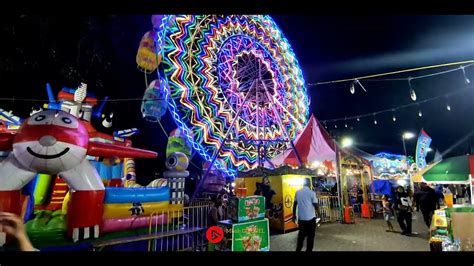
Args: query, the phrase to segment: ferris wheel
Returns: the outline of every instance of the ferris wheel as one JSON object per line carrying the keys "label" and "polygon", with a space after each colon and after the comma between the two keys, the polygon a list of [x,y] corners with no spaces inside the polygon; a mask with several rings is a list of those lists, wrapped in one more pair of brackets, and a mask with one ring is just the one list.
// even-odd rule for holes
{"label": "ferris wheel", "polygon": [[156,42],[161,61],[158,71],[161,82],[169,91],[169,108],[173,117],[193,145],[194,149],[201,154],[204,160],[212,162],[219,169],[233,175],[237,171],[252,169],[271,159],[291,147],[291,142],[306,125],[309,111],[309,101],[303,76],[297,60],[288,42],[270,16],[258,15],[226,16],[212,15],[181,15],[162,17]]}

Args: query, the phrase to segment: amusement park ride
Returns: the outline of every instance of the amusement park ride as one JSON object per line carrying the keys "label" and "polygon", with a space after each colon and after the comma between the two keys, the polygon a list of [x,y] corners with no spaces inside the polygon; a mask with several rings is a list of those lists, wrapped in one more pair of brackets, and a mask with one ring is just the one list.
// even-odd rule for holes
{"label": "amusement park ride", "polygon": [[[229,16],[209,15],[156,15],[152,17],[153,29],[143,36],[136,57],[138,67],[145,75],[156,74],[157,78],[147,85],[141,112],[147,121],[159,123],[167,109],[180,129],[173,138],[182,139],[174,143],[186,148],[186,152],[173,152],[168,154],[166,180],[156,180],[151,187],[143,188],[135,182],[134,163],[132,158],[153,158],[157,156],[155,152],[133,148],[128,138],[139,131],[135,129],[116,131],[113,136],[98,132],[91,124],[91,120],[105,118],[102,125],[110,128],[113,114],[103,116],[102,111],[107,98],[97,107],[99,101],[87,91],[87,84],[82,84],[75,89],[63,88],[55,100],[51,87],[47,85],[48,101],[43,110],[35,110],[28,119],[23,120],[0,109],[0,149],[6,157],[0,164],[0,210],[23,214],[28,227],[35,228],[39,215],[32,215],[39,207],[30,200],[25,214],[24,199],[21,190],[25,185],[34,184],[29,196],[37,194],[42,175],[47,174],[55,180],[57,175],[67,183],[68,190],[63,191],[61,218],[67,217],[67,235],[75,241],[99,237],[104,233],[149,226],[155,223],[166,224],[170,217],[153,220],[150,216],[158,210],[183,208],[184,180],[189,174],[186,170],[189,158],[196,152],[209,164],[194,197],[201,191],[201,187],[209,174],[235,178],[238,171],[250,170],[271,162],[272,158],[290,149],[297,153],[293,141],[308,123],[309,101],[301,69],[289,43],[270,16],[254,15]],[[96,166],[106,162],[111,165],[123,165],[122,179],[105,183]]]}

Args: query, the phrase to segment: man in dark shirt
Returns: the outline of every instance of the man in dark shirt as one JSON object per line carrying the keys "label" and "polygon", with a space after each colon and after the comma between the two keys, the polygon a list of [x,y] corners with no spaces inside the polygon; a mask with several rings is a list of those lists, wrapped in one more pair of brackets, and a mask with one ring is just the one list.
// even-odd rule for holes
{"label": "man in dark shirt", "polygon": [[440,197],[435,191],[435,190],[430,187],[425,183],[421,183],[420,189],[416,192],[414,197],[417,210],[421,210],[424,220],[427,226],[430,227],[431,224],[431,220],[435,210],[439,208],[439,201]]}
{"label": "man in dark shirt", "polygon": [[397,220],[402,231],[401,234],[403,235],[410,236],[412,233],[412,202],[409,194],[405,190],[402,186],[397,187],[396,199],[396,203],[395,208],[397,212]]}

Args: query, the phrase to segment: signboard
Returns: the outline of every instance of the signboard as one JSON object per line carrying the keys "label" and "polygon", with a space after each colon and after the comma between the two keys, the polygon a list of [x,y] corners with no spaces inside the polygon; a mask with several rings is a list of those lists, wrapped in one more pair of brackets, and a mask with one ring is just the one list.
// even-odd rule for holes
{"label": "signboard", "polygon": [[241,223],[234,223],[230,220],[223,221],[219,222],[219,226],[224,230],[224,237],[218,245],[218,249],[222,250],[241,251],[270,251],[269,226],[268,219],[262,219]]}
{"label": "signboard", "polygon": [[417,165],[420,170],[426,167],[426,156],[428,152],[428,150],[432,140],[424,130],[422,129],[418,138],[418,140],[416,150],[416,163]]}
{"label": "signboard", "polygon": [[251,196],[247,197],[242,197],[240,198],[234,197],[229,200],[229,218],[235,222],[242,222],[252,220],[265,218],[265,198],[262,196]]}

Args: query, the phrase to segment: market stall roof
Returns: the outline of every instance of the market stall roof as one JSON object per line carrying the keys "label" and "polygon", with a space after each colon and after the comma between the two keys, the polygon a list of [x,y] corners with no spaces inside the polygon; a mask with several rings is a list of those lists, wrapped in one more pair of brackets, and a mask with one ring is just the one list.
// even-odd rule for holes
{"label": "market stall roof", "polygon": [[447,158],[438,163],[433,165],[427,170],[423,171],[422,176],[424,182],[447,184],[464,184],[469,182],[469,175],[474,175],[474,155],[464,155],[455,157]]}
{"label": "market stall roof", "polygon": [[[294,143],[295,149],[297,150],[301,160],[304,165],[310,164],[316,161],[320,162],[327,161],[336,161],[335,145],[333,140],[318,120],[311,114],[310,120],[303,130],[297,137]],[[276,167],[284,164],[294,166],[299,166],[298,159],[293,149],[290,149],[271,160],[271,163]]]}

